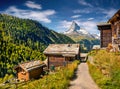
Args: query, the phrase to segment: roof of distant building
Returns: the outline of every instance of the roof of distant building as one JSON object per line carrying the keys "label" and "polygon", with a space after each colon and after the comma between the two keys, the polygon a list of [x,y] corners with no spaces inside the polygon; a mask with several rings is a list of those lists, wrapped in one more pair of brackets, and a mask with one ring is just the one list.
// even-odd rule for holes
{"label": "roof of distant building", "polygon": [[87,57],[88,54],[86,53],[82,53],[81,52],[80,57]]}
{"label": "roof of distant building", "polygon": [[93,48],[91,49],[100,49],[100,45],[93,45]]}
{"label": "roof of distant building", "polygon": [[97,26],[107,26],[108,24],[108,26],[112,24],[105,22],[100,22],[102,23],[98,23]]}

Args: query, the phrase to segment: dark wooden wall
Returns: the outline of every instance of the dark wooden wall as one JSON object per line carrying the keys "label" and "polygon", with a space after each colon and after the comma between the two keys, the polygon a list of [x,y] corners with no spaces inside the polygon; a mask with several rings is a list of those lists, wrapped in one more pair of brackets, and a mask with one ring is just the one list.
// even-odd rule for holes
{"label": "dark wooden wall", "polygon": [[112,33],[111,29],[106,29],[108,30],[100,30],[101,32],[101,47],[107,47],[109,43],[112,43]]}
{"label": "dark wooden wall", "polygon": [[48,65],[50,69],[50,65],[51,66],[53,65],[57,67],[58,66],[63,66],[65,61],[65,57],[64,57],[61,55],[49,55],[48,58]]}
{"label": "dark wooden wall", "polygon": [[112,25],[112,36],[114,36],[116,34],[117,37],[120,37],[120,21],[118,21],[113,24]]}
{"label": "dark wooden wall", "polygon": [[43,68],[41,67],[36,69],[35,69],[29,72],[29,76],[31,80],[32,78],[35,79],[39,78],[43,71]]}

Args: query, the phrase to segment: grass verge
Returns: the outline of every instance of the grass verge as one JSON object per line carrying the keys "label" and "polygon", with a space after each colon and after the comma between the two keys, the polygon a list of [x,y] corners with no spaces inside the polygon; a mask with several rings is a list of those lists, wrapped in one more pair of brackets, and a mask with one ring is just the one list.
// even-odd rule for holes
{"label": "grass verge", "polygon": [[95,82],[96,82],[101,89],[120,89],[120,63],[119,65],[120,61],[120,56],[119,52],[115,53],[110,53],[105,51],[105,50],[101,50],[99,51],[96,53],[95,53],[94,57],[92,54],[92,56],[94,60],[94,64],[90,64],[90,62],[88,62],[89,68],[90,73]]}

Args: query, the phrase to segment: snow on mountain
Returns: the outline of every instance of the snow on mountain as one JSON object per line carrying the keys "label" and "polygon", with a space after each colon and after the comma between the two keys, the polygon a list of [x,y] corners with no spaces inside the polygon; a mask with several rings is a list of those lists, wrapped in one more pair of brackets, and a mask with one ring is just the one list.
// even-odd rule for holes
{"label": "snow on mountain", "polygon": [[77,32],[78,29],[79,31],[80,27],[77,23],[74,22],[76,21],[73,21],[72,24],[68,30],[69,31],[64,32],[64,34],[69,34],[75,32]]}
{"label": "snow on mountain", "polygon": [[83,28],[80,29],[76,32],[80,33],[85,34],[91,34],[88,32]]}
{"label": "snow on mountain", "polygon": [[98,34],[91,34],[93,35],[95,39],[100,39],[100,35]]}
{"label": "snow on mountain", "polygon": [[87,37],[92,38],[99,39],[101,37],[97,34],[92,34],[87,31],[85,30],[87,29],[81,28],[80,27],[74,20],[72,23],[72,24],[68,30],[64,32],[64,34],[69,35],[78,35]]}

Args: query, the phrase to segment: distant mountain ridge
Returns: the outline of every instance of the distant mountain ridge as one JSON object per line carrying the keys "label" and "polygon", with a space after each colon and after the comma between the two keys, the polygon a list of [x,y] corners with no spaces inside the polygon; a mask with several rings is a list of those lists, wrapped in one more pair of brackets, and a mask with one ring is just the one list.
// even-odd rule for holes
{"label": "distant mountain ridge", "polygon": [[81,49],[81,52],[88,52],[92,49],[93,45],[99,45],[100,43],[100,39],[99,41],[100,37],[100,36],[96,34],[92,34],[87,31],[86,29],[82,28],[74,21],[73,21],[69,29],[62,34],[64,34],[68,36],[73,39],[76,43],[80,43],[81,47],[80,45]]}
{"label": "distant mountain ridge", "polygon": [[75,35],[82,36],[86,38],[92,38],[99,39],[99,36],[97,34],[93,34],[89,33],[86,29],[82,28],[74,21],[73,21],[70,27],[67,31],[64,32],[64,34],[69,35]]}
{"label": "distant mountain ridge", "polygon": [[10,34],[11,38],[13,38],[14,43],[16,44],[20,43],[24,43],[25,45],[29,45],[30,42],[34,43],[35,42],[42,43],[46,45],[54,43],[74,43],[74,41],[70,38],[65,35],[61,34],[49,29],[38,22],[33,20],[27,19],[23,19],[13,16],[5,14],[0,14],[0,22],[5,25],[6,33],[9,34]]}
{"label": "distant mountain ridge", "polygon": [[80,28],[77,23],[76,24],[73,20],[72,24],[68,30],[64,32],[64,34],[68,34],[75,33],[76,32],[77,34],[77,30],[81,29]]}

